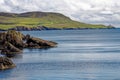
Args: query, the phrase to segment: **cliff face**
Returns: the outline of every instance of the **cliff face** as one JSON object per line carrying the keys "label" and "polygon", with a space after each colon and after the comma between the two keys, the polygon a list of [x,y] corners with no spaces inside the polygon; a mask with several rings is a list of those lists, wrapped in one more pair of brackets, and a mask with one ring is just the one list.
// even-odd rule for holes
{"label": "cliff face", "polygon": [[41,26],[45,26],[46,28],[53,29],[79,29],[79,28],[83,29],[92,28],[90,29],[101,28],[113,28],[112,26],[98,25],[89,24],[85,23],[72,20],[68,17],[64,15],[59,13],[45,12],[33,12],[19,13],[21,14],[15,13],[8,13],[0,12],[0,29],[3,30],[7,30],[11,28],[21,27],[23,28],[24,26],[27,30],[27,28],[33,29],[32,28],[36,29],[35,27]]}

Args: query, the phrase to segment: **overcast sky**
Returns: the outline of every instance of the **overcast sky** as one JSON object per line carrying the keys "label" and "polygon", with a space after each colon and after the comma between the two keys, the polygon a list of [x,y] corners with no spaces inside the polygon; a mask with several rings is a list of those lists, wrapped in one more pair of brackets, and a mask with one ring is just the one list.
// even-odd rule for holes
{"label": "overcast sky", "polygon": [[37,11],[54,12],[58,12],[70,17],[75,20],[81,21],[82,22],[91,23],[104,24],[108,25],[111,24],[117,27],[120,27],[120,0],[0,0],[0,12],[22,12],[33,11]]}

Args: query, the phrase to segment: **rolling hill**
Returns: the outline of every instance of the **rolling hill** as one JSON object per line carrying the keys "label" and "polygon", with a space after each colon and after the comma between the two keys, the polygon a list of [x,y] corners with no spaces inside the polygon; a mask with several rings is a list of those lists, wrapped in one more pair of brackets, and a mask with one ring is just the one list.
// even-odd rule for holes
{"label": "rolling hill", "polygon": [[10,13],[0,12],[0,29],[7,30],[11,28],[20,27],[24,27],[31,28],[40,26],[44,26],[50,28],[64,29],[67,28],[81,28],[79,29],[83,28],[81,29],[92,28],[92,29],[99,28],[113,28],[112,26],[98,25],[93,24],[89,24],[81,22],[75,21],[66,16],[63,16],[65,15],[59,13],[45,12],[34,12],[18,13],[20,14],[16,13]]}

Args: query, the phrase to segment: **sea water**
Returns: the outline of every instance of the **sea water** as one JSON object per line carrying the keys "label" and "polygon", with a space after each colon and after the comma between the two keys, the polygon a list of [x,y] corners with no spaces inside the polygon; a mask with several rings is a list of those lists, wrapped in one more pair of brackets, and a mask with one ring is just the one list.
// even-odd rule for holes
{"label": "sea water", "polygon": [[33,31],[24,31],[21,33],[25,34],[29,34],[32,36],[37,37],[48,40],[57,42],[58,43],[57,47],[48,49],[25,49],[23,50],[23,54],[18,55],[12,59],[14,61],[13,62],[18,66],[12,69],[4,70],[0,71],[0,80],[120,80],[120,29],[87,29],[85,30],[63,30]]}

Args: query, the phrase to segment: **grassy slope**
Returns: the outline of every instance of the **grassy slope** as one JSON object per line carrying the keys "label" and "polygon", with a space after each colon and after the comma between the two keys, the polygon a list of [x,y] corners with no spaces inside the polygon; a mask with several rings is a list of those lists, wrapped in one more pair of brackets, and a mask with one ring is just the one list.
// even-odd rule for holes
{"label": "grassy slope", "polygon": [[97,25],[87,24],[71,20],[71,19],[62,15],[52,14],[49,13],[47,16],[44,16],[40,18],[37,18],[33,16],[29,17],[20,17],[14,16],[16,17],[10,17],[0,16],[0,29],[7,29],[12,28],[18,26],[32,27],[36,27],[41,25],[46,26],[50,28],[107,28],[106,26],[102,25]]}

